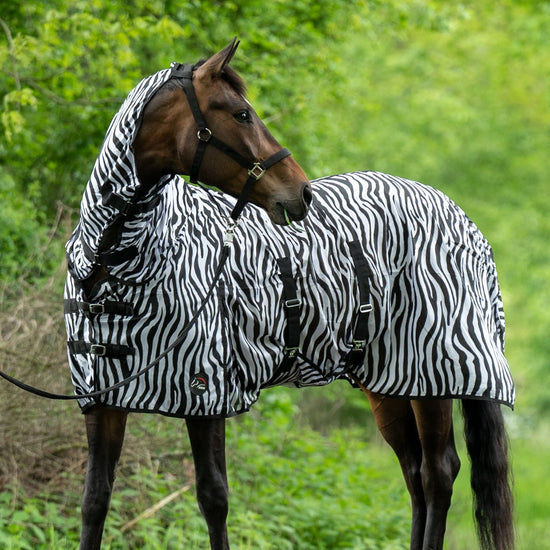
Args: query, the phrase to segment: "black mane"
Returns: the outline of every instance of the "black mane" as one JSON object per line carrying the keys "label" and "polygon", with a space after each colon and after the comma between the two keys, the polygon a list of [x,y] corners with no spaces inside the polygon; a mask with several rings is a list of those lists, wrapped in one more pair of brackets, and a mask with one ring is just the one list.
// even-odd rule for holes
{"label": "black mane", "polygon": [[230,67],[226,67],[221,75],[224,80],[240,95],[244,97],[246,96],[246,85],[243,79]]}

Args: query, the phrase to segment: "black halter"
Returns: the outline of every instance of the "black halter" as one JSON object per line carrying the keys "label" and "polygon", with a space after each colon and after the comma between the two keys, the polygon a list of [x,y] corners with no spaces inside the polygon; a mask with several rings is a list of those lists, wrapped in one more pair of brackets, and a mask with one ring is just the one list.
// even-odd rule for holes
{"label": "black halter", "polygon": [[289,149],[283,148],[262,162],[253,162],[248,159],[214,136],[208,127],[199,106],[192,81],[193,77],[193,72],[196,66],[189,64],[172,63],[172,73],[171,78],[182,78],[183,90],[187,98],[194,118],[197,125],[197,137],[198,141],[193,160],[189,179],[193,183],[197,183],[200,169],[207,145],[211,144],[248,170],[248,178],[230,215],[234,222],[238,219],[247,201],[248,196],[254,183],[258,181],[268,169],[283,159],[291,155]]}

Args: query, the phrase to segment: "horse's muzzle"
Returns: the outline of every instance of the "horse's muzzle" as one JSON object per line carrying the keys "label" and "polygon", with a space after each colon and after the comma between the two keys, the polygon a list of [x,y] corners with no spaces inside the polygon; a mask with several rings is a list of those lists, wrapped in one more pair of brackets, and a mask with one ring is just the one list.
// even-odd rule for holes
{"label": "horse's muzzle", "polygon": [[291,222],[300,221],[306,217],[308,210],[313,198],[311,187],[308,181],[304,181],[302,185],[301,191],[297,198],[276,201],[275,208],[269,213],[273,223],[280,225],[287,225]]}

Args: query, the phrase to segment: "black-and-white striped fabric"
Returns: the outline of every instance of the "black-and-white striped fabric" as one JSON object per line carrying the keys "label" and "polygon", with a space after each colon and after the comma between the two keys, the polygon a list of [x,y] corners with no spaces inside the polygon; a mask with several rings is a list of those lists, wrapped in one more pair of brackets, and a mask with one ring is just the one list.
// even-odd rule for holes
{"label": "black-and-white striped fabric", "polygon": [[[435,397],[467,397],[487,399],[514,406],[514,386],[504,354],[504,315],[491,249],[477,228],[447,196],[429,186],[380,173],[358,172],[329,177],[312,182],[314,197],[308,217],[294,228],[274,226],[262,210],[249,205],[242,215],[223,275],[200,317],[182,342],[154,368],[124,387],[98,398],[99,403],[131,411],[156,412],[173,416],[229,416],[249,410],[262,389],[276,384],[323,385],[352,372],[368,389],[388,395],[414,398]],[[225,220],[235,201],[229,196],[192,186],[176,175],[162,180],[154,194],[161,199],[125,224],[119,249],[134,246],[138,256],[109,269],[111,277],[86,297],[79,282],[89,274],[93,266],[83,249],[96,251],[106,226],[116,218],[117,212],[105,204],[104,186],[130,200],[138,185],[131,147],[145,103],[168,77],[163,71],[144,80],[130,95],[112,123],[83,198],[81,220],[67,247],[69,270],[66,287],[66,315],[71,373],[77,395],[105,388],[137,372],[172,344],[199,306],[213,278],[226,230]],[[363,303],[352,247],[361,251],[368,278],[369,304],[364,361],[352,366],[347,359],[354,346],[356,321]],[[286,258],[290,266],[299,308],[299,339],[296,357],[288,361],[286,326],[288,319],[279,259]],[[84,410],[96,401],[84,397],[79,402]]]}
{"label": "black-and-white striped fabric", "polygon": [[[84,246],[93,253],[97,253],[106,230],[121,215],[120,205],[110,200],[115,195],[121,201],[134,202],[140,185],[136,172],[132,145],[139,129],[144,108],[157,90],[171,78],[171,69],[165,69],[145,78],[132,90],[111,122],[82,199],[80,210],[80,221],[67,245],[69,270],[75,277],[82,280],[89,276],[96,265],[90,255],[85,253]],[[133,247],[142,250],[155,238],[153,234],[164,209],[159,207],[127,221],[118,249],[123,250]],[[121,266],[120,273],[124,275],[125,280],[136,283],[154,277],[154,269],[160,266],[160,261],[155,255],[158,251],[154,249],[148,254],[138,254]],[[115,267],[110,270],[116,276],[119,270]],[[157,184],[161,187],[169,178],[166,178]]]}

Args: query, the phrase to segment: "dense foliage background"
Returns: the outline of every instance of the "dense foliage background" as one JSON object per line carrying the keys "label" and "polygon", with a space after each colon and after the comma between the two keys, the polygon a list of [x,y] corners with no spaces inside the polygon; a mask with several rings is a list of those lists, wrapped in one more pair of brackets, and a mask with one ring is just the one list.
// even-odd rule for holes
{"label": "dense foliage background", "polygon": [[[421,181],[445,191],[472,217],[493,245],[507,313],[507,352],[519,392],[516,411],[507,415],[516,480],[519,548],[550,548],[549,516],[550,346],[550,189],[546,172],[550,145],[550,3],[536,0],[447,2],[411,0],[249,0],[220,2],[212,0],[46,0],[40,3],[0,1],[0,368],[58,391],[70,391],[64,356],[64,337],[60,309],[63,274],[63,244],[73,224],[83,190],[109,121],[130,89],[144,76],[168,66],[171,61],[193,61],[219,50],[236,34],[243,41],[234,64],[248,83],[251,101],[278,139],[289,147],[311,178],[355,169],[375,169]],[[231,530],[236,549],[408,548],[408,501],[395,460],[376,435],[363,397],[344,385],[303,391],[269,390],[252,413],[229,423],[228,444],[232,490]],[[78,503],[85,458],[85,438],[76,406],[46,403],[20,394],[0,383],[0,546],[7,548],[73,548],[78,537]],[[206,531],[194,503],[189,449],[178,422],[154,417],[133,418],[106,534],[111,548],[205,548]],[[473,547],[465,453],[449,522],[447,547],[457,550]],[[171,503],[150,509],[170,495]]]}

